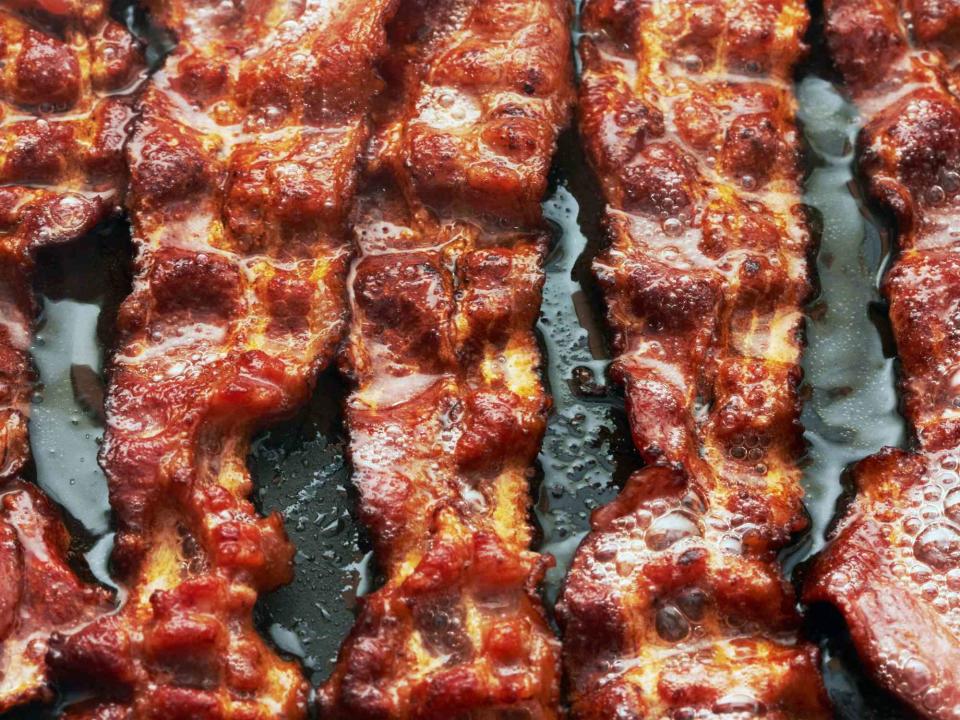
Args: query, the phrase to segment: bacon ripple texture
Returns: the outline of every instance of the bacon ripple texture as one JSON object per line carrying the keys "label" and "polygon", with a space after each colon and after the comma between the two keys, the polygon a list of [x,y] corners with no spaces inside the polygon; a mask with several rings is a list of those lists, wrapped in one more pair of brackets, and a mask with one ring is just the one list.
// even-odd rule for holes
{"label": "bacon ripple texture", "polygon": [[926,717],[947,720],[960,718],[960,398],[956,390],[960,359],[960,119],[956,67],[960,21],[960,3],[954,1],[828,0],[825,4],[826,35],[832,58],[865,121],[858,142],[860,168],[868,194],[896,218],[899,251],[883,285],[900,359],[904,415],[914,430],[911,452],[888,448],[854,466],[852,476],[857,493],[807,580],[805,599],[834,603],[844,615],[861,658],[882,684]]}
{"label": "bacon ripple texture", "polygon": [[573,716],[581,719],[757,717],[804,720],[832,717],[819,673],[817,650],[799,638],[794,596],[775,563],[778,550],[806,526],[798,461],[802,451],[798,390],[804,301],[810,291],[808,263],[811,241],[801,201],[799,147],[791,80],[809,18],[803,3],[793,0],[588,0],[583,12],[580,132],[608,203],[606,222],[612,245],[593,266],[605,296],[617,354],[611,374],[624,384],[632,438],[647,467],[632,475],[618,498],[592,515],[592,529],[576,554],[557,612],[564,628],[564,655]]}
{"label": "bacon ripple texture", "polygon": [[360,252],[353,266],[350,292],[353,315],[344,364],[357,385],[346,408],[360,514],[371,531],[386,584],[365,599],[330,680],[319,692],[322,718],[556,718],[559,712],[559,651],[536,590],[548,561],[531,550],[529,481],[550,406],[539,377],[540,357],[533,327],[540,304],[546,236],[540,210],[552,154],[572,96],[569,9],[566,0],[412,0],[403,5],[389,33],[394,50],[384,65],[392,93],[378,117],[378,130],[370,152],[370,175],[353,223]]}
{"label": "bacon ripple texture", "polygon": [[345,286],[350,246],[344,223],[354,194],[359,156],[369,134],[368,108],[382,84],[374,67],[385,47],[384,28],[393,0],[260,0],[214,3],[203,0],[157,0],[147,5],[155,21],[174,36],[178,45],[144,91],[127,153],[131,176],[129,206],[137,255],[133,291],[121,307],[118,321],[121,340],[110,365],[105,442],[101,456],[118,527],[114,560],[128,593],[122,610],[55,644],[51,654],[61,679],[95,689],[97,697],[71,711],[81,718],[299,718],[305,714],[308,688],[297,666],[278,657],[256,633],[252,613],[258,595],[290,579],[293,551],[278,513],[262,518],[248,499],[252,484],[246,462],[253,431],[294,411],[308,399],[316,372],[330,360],[345,325]]}
{"label": "bacon ripple texture", "polygon": [[35,250],[78,238],[117,210],[126,176],[121,148],[131,111],[119,95],[130,90],[139,78],[140,51],[126,31],[108,18],[106,3],[21,0],[0,2],[0,713],[23,702],[52,699],[45,656],[51,633],[70,630],[112,608],[109,593],[81,582],[66,562],[70,539],[55,509],[38,488],[21,480],[30,456],[26,421],[35,378],[28,353],[36,309],[31,287]]}

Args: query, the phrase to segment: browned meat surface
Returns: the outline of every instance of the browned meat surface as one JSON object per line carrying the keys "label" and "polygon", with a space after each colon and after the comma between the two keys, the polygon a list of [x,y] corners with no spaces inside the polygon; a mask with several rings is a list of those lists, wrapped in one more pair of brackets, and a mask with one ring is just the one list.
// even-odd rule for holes
{"label": "browned meat surface", "polygon": [[832,717],[820,677],[816,649],[799,638],[794,595],[777,568],[777,552],[806,525],[798,461],[802,450],[798,392],[803,302],[808,295],[810,238],[801,202],[799,148],[791,81],[809,17],[799,0],[588,0],[583,11],[580,135],[605,193],[610,248],[596,261],[595,270],[604,292],[617,355],[612,374],[624,384],[632,438],[647,466],[630,478],[618,499],[593,514],[592,529],[576,555],[559,607],[573,716],[581,719],[763,717],[802,720]]}
{"label": "browned meat surface", "polygon": [[176,37],[176,48],[145,88],[127,152],[132,184],[128,201],[137,252],[133,290],[119,311],[120,342],[111,360],[102,457],[118,528],[114,560],[128,592],[122,611],[57,642],[51,656],[62,679],[95,691],[96,697],[71,714],[86,718],[227,719],[298,718],[306,714],[307,686],[297,665],[278,657],[256,633],[252,613],[258,594],[290,580],[292,551],[278,514],[261,518],[250,501],[251,481],[246,463],[252,432],[300,407],[308,397],[317,371],[330,361],[344,327],[350,243],[345,226],[356,184],[358,159],[368,137],[370,100],[382,87],[375,67],[385,47],[383,25],[393,10],[393,0],[248,1],[158,0],[147,3],[155,21]]}
{"label": "browned meat surface", "polygon": [[343,647],[333,677],[319,692],[322,718],[556,718],[559,713],[559,650],[535,589],[547,560],[530,550],[529,483],[549,404],[539,377],[541,359],[533,330],[540,303],[546,237],[539,209],[558,132],[565,123],[572,86],[566,0],[411,0],[403,4],[389,34],[393,49],[384,66],[391,90],[378,115],[377,131],[369,153],[369,179],[353,221],[359,252],[351,273],[352,320],[344,364],[356,385],[346,408],[361,516],[370,528],[387,582],[364,600],[357,623]]}

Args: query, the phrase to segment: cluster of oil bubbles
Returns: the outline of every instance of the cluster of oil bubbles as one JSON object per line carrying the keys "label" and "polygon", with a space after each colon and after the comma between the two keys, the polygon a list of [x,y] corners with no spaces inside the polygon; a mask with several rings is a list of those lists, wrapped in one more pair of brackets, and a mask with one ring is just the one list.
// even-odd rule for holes
{"label": "cluster of oil bubbles", "polygon": [[955,196],[960,190],[960,173],[953,170],[944,168],[939,173],[938,183],[930,186],[927,190],[924,200],[929,206],[937,206],[942,204],[949,198]]}
{"label": "cluster of oil bubbles", "polygon": [[595,560],[605,563],[613,561],[619,575],[626,577],[632,573],[635,567],[653,552],[662,552],[689,538],[702,538],[704,534],[702,522],[696,514],[687,508],[663,499],[654,499],[616,519],[609,530],[598,538],[593,551]]}
{"label": "cluster of oil bubbles", "polygon": [[897,648],[896,643],[887,640],[879,649],[878,673],[885,682],[895,687],[905,696],[915,699],[934,716],[943,720],[957,720],[960,716],[960,704],[954,705],[956,688],[947,687],[939,677],[938,670],[919,658],[906,651]]}
{"label": "cluster of oil bubbles", "polygon": [[883,535],[894,541],[893,555],[889,562],[889,570],[895,576],[914,583],[920,596],[956,627],[960,627],[960,477],[957,473],[957,459],[950,453],[935,460],[919,484],[902,495],[895,511],[888,511],[882,504],[875,513]]}
{"label": "cluster of oil bubbles", "polygon": [[772,439],[767,433],[753,433],[749,434],[738,434],[731,439],[727,449],[727,455],[732,459],[752,466],[752,471],[758,475],[766,475],[768,468],[764,460],[768,449],[772,443]]}
{"label": "cluster of oil bubbles", "polygon": [[696,587],[690,587],[683,590],[668,601],[658,603],[655,618],[655,627],[658,634],[663,640],[670,642],[679,642],[687,639],[692,636],[696,638],[705,632],[704,628],[697,624],[705,618],[708,602],[708,597],[705,591]]}

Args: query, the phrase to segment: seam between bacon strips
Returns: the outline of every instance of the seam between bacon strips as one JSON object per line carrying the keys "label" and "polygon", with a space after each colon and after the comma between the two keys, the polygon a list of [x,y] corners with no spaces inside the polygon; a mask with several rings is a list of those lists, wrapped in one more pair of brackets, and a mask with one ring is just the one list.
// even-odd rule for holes
{"label": "seam between bacon strips", "polygon": [[594,264],[605,297],[617,355],[611,374],[624,384],[632,439],[647,466],[632,476],[618,498],[592,516],[592,529],[576,555],[557,611],[564,629],[564,654],[573,717],[598,720],[616,717],[703,718],[725,715],[809,719],[832,717],[819,673],[817,650],[799,637],[795,599],[777,564],[777,551],[806,526],[798,461],[802,453],[798,390],[803,317],[801,307],[809,293],[810,238],[801,201],[799,146],[791,81],[808,21],[806,7],[796,0],[694,0],[690,1],[588,0],[583,12],[580,132],[608,203],[606,222],[612,245]]}

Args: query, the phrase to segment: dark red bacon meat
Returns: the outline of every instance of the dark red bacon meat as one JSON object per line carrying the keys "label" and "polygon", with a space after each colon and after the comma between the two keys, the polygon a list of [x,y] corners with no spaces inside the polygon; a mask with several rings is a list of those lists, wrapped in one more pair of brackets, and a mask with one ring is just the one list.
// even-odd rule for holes
{"label": "dark red bacon meat", "polygon": [[141,65],[140,51],[127,32],[107,17],[107,2],[67,2],[63,0],[0,1],[0,713],[22,702],[51,698],[46,655],[50,634],[69,631],[112,608],[108,593],[80,582],[65,560],[70,541],[55,509],[39,490],[21,479],[30,458],[27,425],[34,378],[28,353],[36,309],[31,289],[36,249],[74,240],[117,211],[126,181],[122,145],[131,111],[121,96],[135,86]]}
{"label": "dark red bacon meat", "polygon": [[809,292],[810,236],[801,204],[799,144],[791,82],[809,17],[800,0],[587,0],[583,13],[580,133],[609,205],[605,217],[612,246],[594,263],[605,296],[617,354],[612,373],[624,385],[633,440],[647,466],[630,478],[618,499],[593,514],[592,529],[576,555],[559,607],[573,717],[584,719],[651,718],[678,720],[723,717],[807,720],[832,717],[819,674],[816,650],[799,637],[794,595],[776,565],[777,552],[806,525],[798,461],[802,451],[799,398],[802,304]]}
{"label": "dark red bacon meat", "polygon": [[54,643],[51,656],[62,679],[96,691],[96,697],[70,712],[82,718],[228,719],[299,718],[305,714],[308,688],[296,664],[279,658],[258,636],[251,617],[258,594],[290,580],[292,551],[279,516],[260,517],[248,497],[252,485],[246,462],[252,432],[298,408],[308,398],[316,372],[330,361],[344,326],[350,241],[344,226],[355,190],[358,160],[368,138],[370,100],[383,86],[375,67],[385,47],[384,24],[393,9],[393,0],[350,0],[214,2],[207,0],[156,0],[147,4],[154,21],[172,34],[177,46],[145,88],[127,153],[131,179],[128,201],[136,251],[134,287],[119,313],[120,342],[111,361],[102,457],[118,527],[114,560],[128,592],[122,610]]}
{"label": "dark red bacon meat", "polygon": [[356,385],[346,408],[360,512],[371,531],[386,583],[364,600],[357,623],[342,648],[333,677],[320,691],[321,717],[341,719],[557,718],[559,713],[559,650],[536,591],[547,560],[530,550],[529,483],[549,404],[539,377],[540,355],[532,329],[539,310],[546,239],[539,206],[558,132],[565,123],[572,90],[567,0],[412,0],[403,4],[389,32],[393,50],[384,65],[390,88],[369,153],[369,178],[353,220],[359,253],[350,273],[352,320],[344,364]]}
{"label": "dark red bacon meat", "polygon": [[944,720],[960,718],[960,442],[960,396],[957,391],[960,366],[960,105],[956,93],[960,3],[951,1],[827,0],[825,7],[826,34],[832,58],[865,121],[859,139],[860,170],[870,195],[896,218],[899,253],[883,284],[900,359],[904,414],[913,431],[911,451],[887,449],[855,466],[853,473],[857,494],[811,574],[805,592],[807,601],[830,601],[843,612],[860,655],[879,681],[926,717]]}

